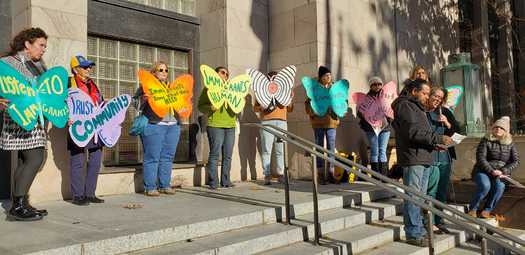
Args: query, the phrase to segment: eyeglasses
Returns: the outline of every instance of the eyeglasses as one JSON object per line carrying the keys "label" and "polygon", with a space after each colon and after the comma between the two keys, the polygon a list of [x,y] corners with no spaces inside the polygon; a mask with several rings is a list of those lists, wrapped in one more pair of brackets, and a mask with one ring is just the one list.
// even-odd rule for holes
{"label": "eyeglasses", "polygon": [[89,66],[85,67],[81,67],[82,69],[87,70],[92,69],[93,66]]}
{"label": "eyeglasses", "polygon": [[219,74],[221,74],[227,76],[229,76],[229,73],[227,71],[221,70],[220,69]]}
{"label": "eyeglasses", "polygon": [[381,86],[384,84],[380,83],[373,83],[369,86]]}
{"label": "eyeglasses", "polygon": [[167,69],[158,69],[155,71],[159,72],[163,72],[167,73],[170,71]]}

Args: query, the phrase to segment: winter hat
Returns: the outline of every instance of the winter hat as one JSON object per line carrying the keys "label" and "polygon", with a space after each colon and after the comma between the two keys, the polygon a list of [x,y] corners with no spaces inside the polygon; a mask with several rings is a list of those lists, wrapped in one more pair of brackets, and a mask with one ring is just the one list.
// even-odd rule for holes
{"label": "winter hat", "polygon": [[510,117],[506,116],[504,116],[494,122],[493,127],[499,127],[503,129],[507,132],[510,132]]}
{"label": "winter hat", "polygon": [[379,83],[383,84],[383,82],[381,78],[377,76],[374,76],[370,78],[368,82],[369,87],[370,86],[375,83]]}
{"label": "winter hat", "polygon": [[318,70],[318,78],[320,78],[324,75],[328,73],[331,73],[330,69],[328,69],[328,68],[324,66],[320,66]]}

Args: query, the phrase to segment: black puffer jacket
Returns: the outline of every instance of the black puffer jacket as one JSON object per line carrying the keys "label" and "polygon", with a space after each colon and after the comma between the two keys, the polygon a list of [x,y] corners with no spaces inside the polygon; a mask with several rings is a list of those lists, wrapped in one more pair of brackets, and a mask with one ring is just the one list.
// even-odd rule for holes
{"label": "black puffer jacket", "polygon": [[519,154],[514,144],[510,135],[500,141],[495,138],[491,135],[489,135],[481,140],[477,147],[476,156],[476,163],[473,170],[473,174],[478,171],[482,171],[490,175],[493,170],[501,170],[506,175],[510,175],[513,170],[519,166]]}
{"label": "black puffer jacket", "polygon": [[431,153],[437,144],[442,143],[442,135],[437,134],[432,131],[422,104],[415,98],[411,96],[402,95],[391,104],[394,111],[394,120],[392,124],[396,134],[396,147],[397,161],[398,165],[402,166],[425,165],[429,166],[433,163],[433,159]]}

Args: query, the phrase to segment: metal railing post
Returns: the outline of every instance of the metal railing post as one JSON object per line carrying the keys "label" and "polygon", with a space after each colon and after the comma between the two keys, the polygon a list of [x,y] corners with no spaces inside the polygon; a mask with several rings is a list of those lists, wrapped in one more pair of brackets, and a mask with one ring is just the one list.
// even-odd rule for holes
{"label": "metal railing post", "polygon": [[[315,154],[311,154],[312,162],[312,168],[313,192],[312,196],[313,194],[314,224],[314,236],[315,238],[314,243],[319,246],[320,232],[319,225],[318,204],[318,174],[317,165],[316,163],[317,157]],[[315,152],[315,147],[314,150]]]}
{"label": "metal railing post", "polygon": [[[480,236],[481,240],[480,239],[481,253],[483,255],[488,255],[487,243],[487,239],[482,236]],[[482,231],[486,233],[487,232],[485,227],[482,226],[480,229]]]}
{"label": "metal railing post", "polygon": [[[429,255],[433,255],[435,254],[434,241],[433,243],[434,238],[433,227],[433,214],[431,210],[426,210],[427,224],[428,245],[429,251]],[[431,201],[427,201],[429,207],[432,207],[432,203]]]}
{"label": "metal railing post", "polygon": [[282,143],[283,143],[283,153],[284,163],[283,176],[284,180],[285,196],[285,207],[286,223],[288,224],[292,223],[290,221],[291,214],[290,197],[289,191],[290,193],[289,182],[289,175],[288,170],[289,166],[288,157],[288,150],[287,146],[288,144],[281,139],[280,138],[276,141]]}

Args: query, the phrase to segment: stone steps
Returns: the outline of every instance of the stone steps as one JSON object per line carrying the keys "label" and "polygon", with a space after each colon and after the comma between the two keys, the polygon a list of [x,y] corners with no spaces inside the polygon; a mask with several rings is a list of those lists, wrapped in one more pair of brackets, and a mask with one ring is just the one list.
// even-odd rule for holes
{"label": "stone steps", "polygon": [[[313,213],[299,216],[292,220],[292,225],[286,225],[279,223],[269,224],[249,227],[232,231],[191,240],[191,242],[185,241],[135,252],[129,254],[140,255],[187,254],[253,254],[262,252],[281,247],[303,242],[305,240],[313,239],[314,234],[313,219]],[[344,230],[356,226],[356,225],[366,227],[367,219],[378,220],[377,215],[384,214],[390,216],[396,206],[393,202],[390,204],[373,203],[375,208],[370,207],[367,211],[359,209],[347,208],[340,208],[325,210],[319,212],[319,219],[321,231],[325,235],[331,232]],[[385,211],[380,213],[381,209]],[[367,206],[366,202],[363,206]]]}

